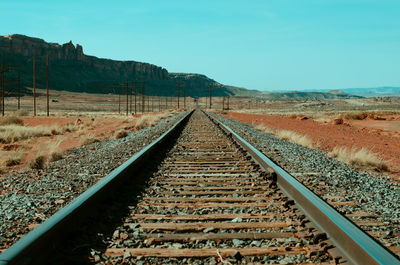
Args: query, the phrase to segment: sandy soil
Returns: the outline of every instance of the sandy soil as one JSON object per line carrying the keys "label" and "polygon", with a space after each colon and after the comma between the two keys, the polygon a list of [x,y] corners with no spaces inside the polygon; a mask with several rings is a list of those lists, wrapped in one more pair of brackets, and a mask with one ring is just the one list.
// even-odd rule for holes
{"label": "sandy soil", "polygon": [[396,116],[393,121],[387,121],[365,120],[346,122],[341,125],[334,125],[331,123],[321,123],[308,119],[303,120],[296,116],[267,115],[259,114],[250,114],[230,112],[224,115],[225,117],[254,125],[263,124],[272,128],[291,130],[301,134],[305,134],[312,138],[314,142],[318,143],[320,148],[326,151],[330,151],[336,146],[343,146],[360,148],[365,147],[376,153],[382,158],[387,161],[392,174],[398,180],[400,176],[400,137],[399,123],[397,120],[400,116]]}

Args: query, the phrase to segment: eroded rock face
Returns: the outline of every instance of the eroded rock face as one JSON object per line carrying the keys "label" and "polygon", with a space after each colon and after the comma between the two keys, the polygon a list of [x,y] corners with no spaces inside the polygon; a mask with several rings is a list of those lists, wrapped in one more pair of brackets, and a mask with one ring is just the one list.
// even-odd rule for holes
{"label": "eroded rock face", "polygon": [[[223,96],[228,95],[227,88],[223,85],[203,75],[195,74],[173,73],[169,74],[166,69],[152,64],[134,61],[120,61],[100,58],[83,54],[83,46],[78,44],[74,45],[71,41],[65,44],[49,43],[41,39],[15,34],[14,35],[0,36],[0,59],[5,60],[5,65],[16,67],[26,73],[22,77],[22,87],[32,87],[33,63],[33,57],[35,57],[35,66],[38,72],[46,70],[46,56],[49,55],[50,67],[50,89],[94,93],[126,93],[118,87],[127,80],[132,81],[136,80],[141,82],[137,89],[141,90],[143,80],[145,83],[145,93],[149,95],[178,96],[177,82],[185,83],[185,90],[181,86],[180,96],[209,96],[209,85],[213,86],[213,96]],[[37,74],[36,79],[36,87],[43,89],[46,85],[45,75]],[[5,78],[12,78],[12,72]]]}
{"label": "eroded rock face", "polygon": [[109,71],[117,71],[119,75],[123,75],[127,76],[132,75],[142,79],[160,80],[169,78],[167,70],[161,67],[155,65],[133,61],[118,61],[98,58],[93,56],[88,56],[83,53],[83,47],[77,43],[76,47],[71,41],[62,45],[55,43],[48,43],[42,39],[25,36],[26,35],[12,34],[14,35],[0,36],[0,54],[20,55],[32,58],[34,55],[37,59],[44,58],[48,55],[50,60],[54,62],[54,60],[77,60],[75,61],[86,63],[88,68],[94,67],[95,69]]}
{"label": "eroded rock face", "polygon": [[69,59],[82,60],[84,59],[83,48],[78,44],[75,46],[71,41],[62,45],[55,43],[47,43],[42,39],[29,37],[24,35],[14,34],[15,35],[0,36],[0,52],[9,53],[13,53],[20,54],[24,56],[45,56],[49,55],[50,58],[57,59]]}

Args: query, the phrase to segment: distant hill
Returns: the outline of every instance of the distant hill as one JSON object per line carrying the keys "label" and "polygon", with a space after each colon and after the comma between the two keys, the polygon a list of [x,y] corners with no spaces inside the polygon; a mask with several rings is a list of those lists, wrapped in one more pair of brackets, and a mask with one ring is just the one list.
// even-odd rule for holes
{"label": "distant hill", "polygon": [[265,93],[258,90],[252,90],[240,87],[226,85],[227,89],[233,94],[231,95],[246,97],[262,97],[264,94]]}
{"label": "distant hill", "polygon": [[386,87],[366,88],[346,88],[341,90],[345,91],[345,92],[350,94],[357,95],[365,97],[385,97],[390,96],[399,97],[400,95],[400,87],[394,87],[388,86]]}
{"label": "distant hill", "polygon": [[342,99],[355,98],[359,98],[362,96],[357,96],[351,95],[339,90],[331,90],[333,91],[325,92],[306,92],[300,91],[278,92],[264,92],[263,96],[268,98],[281,99],[314,99],[318,100],[329,99]]}
{"label": "distant hill", "polygon": [[[149,95],[178,96],[177,81],[186,82],[185,92],[188,97],[209,96],[209,85],[213,85],[213,96],[220,96],[235,95],[227,87],[203,75],[198,74],[170,73],[162,67],[147,63],[132,61],[121,61],[106,59],[85,55],[82,48],[79,44],[75,45],[71,42],[65,44],[49,43],[41,39],[15,34],[6,36],[0,36],[0,56],[7,66],[19,67],[22,72],[22,87],[32,87],[33,65],[33,57],[35,57],[36,65],[36,87],[45,88],[46,80],[45,76],[46,58],[48,54],[50,63],[49,76],[51,89],[79,92],[98,93],[125,93],[125,79],[132,80],[145,81],[145,93]],[[7,80],[15,79],[18,71],[11,71],[5,74]],[[15,84],[8,84],[5,91],[10,91]],[[138,86],[138,91],[141,91],[141,82]],[[180,96],[184,92],[183,87]],[[26,89],[24,93],[30,93]]]}

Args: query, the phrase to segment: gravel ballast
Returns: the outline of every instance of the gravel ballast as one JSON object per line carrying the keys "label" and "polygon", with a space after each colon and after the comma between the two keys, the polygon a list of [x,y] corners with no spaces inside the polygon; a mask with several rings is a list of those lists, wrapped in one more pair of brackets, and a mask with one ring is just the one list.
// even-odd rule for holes
{"label": "gravel ballast", "polygon": [[344,214],[349,214],[357,212],[362,212],[373,213],[375,220],[386,225],[383,226],[368,226],[368,231],[373,231],[380,235],[375,237],[387,247],[400,246],[400,189],[399,185],[390,181],[390,177],[380,173],[360,172],[348,165],[328,156],[323,151],[316,149],[311,149],[278,138],[273,135],[258,130],[252,126],[211,113],[211,116],[222,122],[231,128],[242,137],[262,152],[320,196],[343,197],[348,201],[356,202],[354,204],[337,206],[333,206]]}
{"label": "gravel ballast", "polygon": [[119,166],[144,147],[156,139],[187,113],[180,113],[172,117],[161,120],[156,126],[130,133],[127,137],[119,139],[108,138],[100,142],[68,150],[63,159],[50,163],[44,170],[36,170],[30,169],[0,177],[0,248],[7,248],[32,229],[71,201],[103,177]]}

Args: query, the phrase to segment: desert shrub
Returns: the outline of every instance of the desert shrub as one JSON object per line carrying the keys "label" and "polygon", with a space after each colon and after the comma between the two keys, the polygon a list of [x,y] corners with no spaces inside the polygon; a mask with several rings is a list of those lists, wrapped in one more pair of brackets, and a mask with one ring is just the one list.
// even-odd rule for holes
{"label": "desert shrub", "polygon": [[276,136],[284,140],[290,141],[290,142],[298,144],[309,148],[313,148],[314,146],[312,139],[305,135],[302,135],[297,133],[293,131],[285,130],[277,130],[276,132]]}
{"label": "desert shrub", "polygon": [[17,110],[15,113],[16,116],[27,116],[29,115],[29,111],[28,110],[24,110],[20,109],[21,110]]}
{"label": "desert shrub", "polygon": [[9,124],[11,125],[0,126],[0,143],[10,143],[26,139],[43,136],[49,136],[53,135],[62,134],[69,131],[75,130],[78,128],[72,124],[68,124],[64,126],[59,126],[55,125],[51,126],[38,126],[30,127],[13,124]]}
{"label": "desert shrub", "polygon": [[79,144],[82,146],[91,144],[97,142],[99,142],[99,138],[98,140],[94,135],[90,134],[86,135],[85,135],[80,139]]}
{"label": "desert shrub", "polygon": [[348,112],[350,113],[345,113],[341,115],[341,119],[342,118],[346,120],[361,120],[365,119],[368,115],[366,113],[358,112]]}
{"label": "desert shrub", "polygon": [[138,118],[138,119],[135,123],[134,129],[138,130],[154,126],[156,123],[157,118],[155,116],[151,115],[142,115],[142,116]]}
{"label": "desert shrub", "polygon": [[49,161],[52,162],[57,161],[63,158],[63,156],[61,152],[57,151],[52,151],[49,156]]}
{"label": "desert shrub", "polygon": [[120,130],[116,132],[115,131],[114,138],[117,139],[118,139],[126,137],[128,134],[129,133],[125,130]]}
{"label": "desert shrub", "polygon": [[0,126],[9,125],[23,125],[23,120],[18,117],[14,116],[8,116],[4,117],[4,118],[0,120]]}
{"label": "desert shrub", "polygon": [[261,131],[266,132],[271,134],[275,134],[276,130],[273,129],[265,125],[261,124],[254,126],[257,127],[255,128]]}
{"label": "desert shrub", "polygon": [[164,112],[156,114],[148,114],[140,116],[136,121],[134,127],[134,129],[138,130],[154,126],[155,125],[161,120],[166,118],[174,116],[176,112],[167,111],[165,112]]}
{"label": "desert shrub", "polygon": [[369,150],[365,148],[358,149],[354,148],[354,147],[350,149],[346,147],[335,147],[328,155],[332,157],[336,158],[343,162],[350,164],[357,167],[364,168],[372,168],[381,171],[387,171],[388,169],[386,162],[379,158],[376,154]]}
{"label": "desert shrub", "polygon": [[304,146],[310,148],[314,148],[314,144],[311,138],[307,137],[309,136],[299,134],[293,131],[287,130],[277,130],[261,124],[260,124],[256,126],[256,128],[262,131],[272,134],[281,139]]}
{"label": "desert shrub", "polygon": [[35,169],[43,169],[46,163],[46,157],[40,153],[34,157],[30,162],[30,168]]}
{"label": "desert shrub", "polygon": [[22,160],[23,152],[19,150],[18,151],[12,152],[7,156],[3,163],[5,167],[6,165],[7,167],[16,165],[20,164],[21,160]]}

